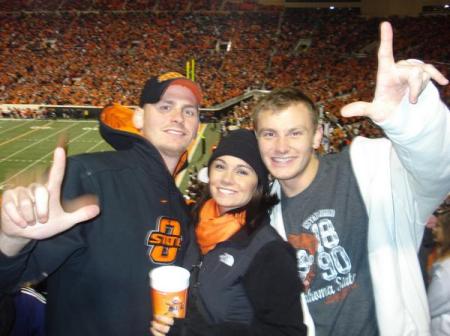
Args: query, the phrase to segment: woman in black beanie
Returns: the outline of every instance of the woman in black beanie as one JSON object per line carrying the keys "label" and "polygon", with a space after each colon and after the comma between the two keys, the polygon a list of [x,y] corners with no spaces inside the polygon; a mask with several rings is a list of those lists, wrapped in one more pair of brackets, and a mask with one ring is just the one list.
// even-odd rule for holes
{"label": "woman in black beanie", "polygon": [[208,162],[209,183],[202,197],[193,210],[195,236],[197,244],[189,247],[184,265],[191,273],[187,314],[185,319],[175,319],[165,316],[155,316],[151,328],[153,335],[265,335],[306,335],[299,295],[303,289],[298,274],[295,252],[289,244],[282,240],[270,225],[269,212],[271,208],[279,200],[269,194],[268,174],[259,154],[256,138],[253,132],[241,129],[231,132],[222,139]]}

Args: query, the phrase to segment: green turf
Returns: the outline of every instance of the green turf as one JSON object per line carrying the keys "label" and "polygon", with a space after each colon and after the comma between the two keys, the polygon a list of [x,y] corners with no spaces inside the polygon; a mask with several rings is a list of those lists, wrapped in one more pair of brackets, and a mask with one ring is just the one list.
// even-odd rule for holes
{"label": "green turf", "polygon": [[[69,155],[92,152],[111,150],[111,148],[99,135],[97,121],[63,120],[22,120],[0,119],[0,194],[6,186],[27,178],[34,173],[51,165],[52,153],[59,138],[66,136],[69,142],[68,151]],[[217,131],[210,126],[205,130],[206,138],[206,152],[203,156],[199,145],[191,160],[193,166],[201,167],[211,153],[211,146],[217,142],[218,136]],[[180,189],[184,190],[187,183],[188,171],[181,182]]]}
{"label": "green turf", "polygon": [[111,147],[102,140],[98,132],[97,121],[59,120],[20,120],[0,119],[0,191],[13,182],[23,179],[33,173],[34,171],[48,167],[51,162],[53,149],[60,138],[64,136],[68,138],[68,154],[71,155],[79,153],[110,150]]}
{"label": "green turf", "polygon": [[207,162],[211,154],[212,149],[213,145],[216,145],[220,137],[218,126],[215,129],[212,124],[208,124],[205,130],[204,134],[206,143],[205,148],[205,153],[203,153],[201,143],[198,144],[195,151],[190,160],[189,166],[185,173],[184,177],[179,184],[179,188],[184,194],[188,183],[188,178],[189,174],[193,172],[195,168],[199,169],[203,167]]}

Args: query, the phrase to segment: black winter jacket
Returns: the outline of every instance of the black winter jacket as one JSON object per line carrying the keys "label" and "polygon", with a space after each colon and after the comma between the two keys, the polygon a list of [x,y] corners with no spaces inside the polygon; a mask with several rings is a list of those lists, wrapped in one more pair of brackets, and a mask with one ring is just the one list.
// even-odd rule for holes
{"label": "black winter jacket", "polygon": [[69,159],[63,187],[64,198],[70,199],[86,193],[98,195],[101,211],[100,215],[91,221],[79,224],[58,236],[42,241],[29,243],[18,256],[8,258],[0,253],[0,292],[10,291],[25,281],[39,281],[48,276],[47,332],[49,336],[149,335],[149,328],[152,317],[148,272],[158,265],[180,263],[187,241],[183,237],[188,219],[183,199],[157,150],[142,137],[113,129],[102,123],[101,128],[103,136],[120,151],[80,155]]}
{"label": "black winter jacket", "polygon": [[193,247],[194,243],[190,246],[185,259],[185,267],[191,270],[191,282],[189,293],[187,317],[183,320],[177,318],[168,335],[198,336],[247,335],[270,336],[285,335],[306,335],[306,327],[303,323],[303,317],[300,300],[300,294],[303,288],[298,276],[295,252],[291,246],[283,240],[269,224],[268,218],[251,234],[245,227],[228,240],[219,244],[201,258],[197,248]]}

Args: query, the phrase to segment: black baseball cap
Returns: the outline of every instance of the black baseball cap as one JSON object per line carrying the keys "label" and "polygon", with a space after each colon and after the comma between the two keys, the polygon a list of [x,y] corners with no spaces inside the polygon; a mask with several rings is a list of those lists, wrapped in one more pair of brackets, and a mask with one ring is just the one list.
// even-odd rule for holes
{"label": "black baseball cap", "polygon": [[146,104],[154,104],[158,102],[166,90],[170,85],[179,85],[183,86],[187,88],[193,93],[197,100],[197,103],[200,104],[203,95],[200,87],[198,84],[179,73],[175,72],[169,72],[160,75],[152,77],[146,81],[141,93],[139,105],[142,107]]}

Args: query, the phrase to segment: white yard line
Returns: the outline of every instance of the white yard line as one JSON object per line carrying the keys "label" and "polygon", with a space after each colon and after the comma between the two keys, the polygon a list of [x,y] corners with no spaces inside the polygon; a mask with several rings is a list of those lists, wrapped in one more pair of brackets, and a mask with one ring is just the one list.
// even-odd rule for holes
{"label": "white yard line", "polygon": [[86,130],[88,131],[85,131],[76,137],[74,138],[69,140],[69,144],[73,142],[82,137],[88,133],[92,131],[90,130]]}
{"label": "white yard line", "polygon": [[[10,139],[2,143],[0,143],[0,146],[5,145],[11,142],[19,139],[29,134],[39,131],[39,129],[33,129],[29,131],[20,135]],[[52,122],[46,123],[48,124],[43,125],[44,127],[52,124]]]}
{"label": "white yard line", "polygon": [[[30,169],[31,168],[53,154],[53,149],[52,151],[43,156],[38,160],[35,161],[31,164],[27,166],[12,176],[11,176],[2,183],[4,185],[11,180]],[[83,136],[90,131],[85,131],[85,132],[70,140],[69,144],[79,138]],[[54,134],[52,136],[60,132],[77,125],[75,122],[73,126],[69,126]],[[32,146],[32,145],[25,147],[24,149],[25,149]],[[6,159],[2,159],[0,162],[4,161]],[[48,137],[44,139],[40,141],[40,142],[48,138]],[[14,155],[19,152],[16,152]],[[1,190],[1,185],[0,188]]]}
{"label": "white yard line", "polygon": [[98,142],[87,150],[86,152],[89,153],[93,151],[94,149],[100,145],[101,145],[105,142],[104,141],[100,141]]}
{"label": "white yard line", "polygon": [[[0,130],[0,135],[7,132],[23,126],[25,125],[22,123],[19,124],[13,127],[6,128],[5,130],[1,131]],[[1,120],[2,121],[0,118],[0,124],[2,123]]]}
{"label": "white yard line", "polygon": [[74,124],[64,128],[44,138],[37,142],[35,142],[29,145],[22,148],[20,149],[22,150],[17,151],[10,155],[0,160],[0,163],[7,160],[12,157],[44,141],[64,131],[77,125],[75,122]]}

